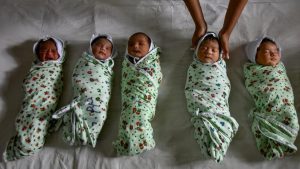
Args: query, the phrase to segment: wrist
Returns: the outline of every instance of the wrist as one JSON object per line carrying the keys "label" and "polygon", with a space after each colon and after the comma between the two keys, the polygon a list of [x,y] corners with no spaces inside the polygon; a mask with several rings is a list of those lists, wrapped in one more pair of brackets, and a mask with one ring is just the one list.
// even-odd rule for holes
{"label": "wrist", "polygon": [[226,39],[229,39],[230,35],[230,32],[227,31],[223,29],[221,29],[219,33],[219,37],[222,37]]}
{"label": "wrist", "polygon": [[195,32],[201,32],[199,33],[203,34],[207,31],[207,27],[205,22],[200,24],[195,25]]}

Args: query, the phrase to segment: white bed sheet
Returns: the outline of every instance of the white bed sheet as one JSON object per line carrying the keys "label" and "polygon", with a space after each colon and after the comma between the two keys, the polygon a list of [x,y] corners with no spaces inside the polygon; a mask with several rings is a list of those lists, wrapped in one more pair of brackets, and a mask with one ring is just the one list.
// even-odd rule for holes
{"label": "white bed sheet", "polygon": [[[300,0],[250,0],[244,10],[231,36],[230,43],[230,58],[227,62],[228,66],[228,73],[232,86],[230,97],[230,111],[240,125],[239,130],[232,143],[223,162],[218,164],[203,157],[193,136],[193,128],[187,111],[184,90],[187,69],[192,60],[192,53],[189,49],[194,25],[183,1],[161,0],[105,0],[48,0],[44,1],[36,0],[1,0],[0,14],[0,151],[1,155],[0,168],[63,169],[76,168],[117,169],[184,169],[189,168],[216,169],[221,168],[236,169],[289,168],[293,169],[300,168],[299,151],[295,154],[286,158],[269,161],[265,160],[256,149],[255,142],[250,129],[250,123],[248,115],[253,103],[245,88],[242,67],[247,60],[243,49],[244,44],[262,34],[267,34],[278,39],[283,50],[283,59],[294,90],[296,110],[300,110],[300,48]],[[60,132],[54,133],[47,138],[45,148],[35,155],[19,160],[5,163],[1,158],[7,141],[15,134],[15,118],[20,108],[23,95],[21,86],[22,81],[29,69],[33,60],[32,47],[34,42],[42,35],[49,34],[62,38],[68,42],[67,51],[67,59],[64,67],[65,81],[63,97],[60,102],[60,106],[68,103],[72,99],[71,75],[74,65],[81,54],[88,46],[89,39],[94,32],[111,34],[120,53],[116,59],[113,93],[107,120],[100,135],[95,149],[83,146],[70,147],[61,140]],[[117,136],[121,104],[120,93],[120,84],[121,64],[126,46],[127,39],[133,32],[142,31],[148,33],[152,38],[162,49],[161,64],[164,77],[160,90],[156,115],[152,123],[156,145],[155,149],[134,157],[117,157],[111,143]],[[210,31],[217,31],[221,28],[227,7],[228,0],[201,0],[202,8]],[[296,146],[299,147],[299,137],[296,141]]]}

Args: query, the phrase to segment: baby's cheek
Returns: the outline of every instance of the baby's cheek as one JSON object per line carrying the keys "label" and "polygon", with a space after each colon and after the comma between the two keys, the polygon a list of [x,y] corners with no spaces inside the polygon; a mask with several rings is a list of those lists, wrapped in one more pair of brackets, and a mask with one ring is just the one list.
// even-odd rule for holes
{"label": "baby's cheek", "polygon": [[54,57],[56,61],[59,57],[59,55],[56,55],[56,57]]}
{"label": "baby's cheek", "polygon": [[47,56],[44,57],[48,60],[57,60],[59,57],[58,53],[52,53]]}
{"label": "baby's cheek", "polygon": [[276,60],[274,63],[274,65],[277,65],[278,64],[280,60]]}
{"label": "baby's cheek", "polygon": [[45,61],[45,54],[40,54],[38,58],[39,58],[40,61]]}

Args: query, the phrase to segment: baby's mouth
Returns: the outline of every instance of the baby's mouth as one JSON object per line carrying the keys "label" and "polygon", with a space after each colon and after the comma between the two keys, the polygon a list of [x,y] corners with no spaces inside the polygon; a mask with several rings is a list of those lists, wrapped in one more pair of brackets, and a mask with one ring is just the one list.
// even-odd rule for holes
{"label": "baby's mouth", "polygon": [[105,52],[101,51],[100,50],[99,54],[104,56],[105,54]]}
{"label": "baby's mouth", "polygon": [[206,59],[211,59],[211,56],[206,55],[205,58]]}
{"label": "baby's mouth", "polygon": [[44,59],[47,60],[54,60],[54,57],[50,56],[48,56]]}
{"label": "baby's mouth", "polygon": [[271,58],[271,61],[277,61],[277,59],[275,58]]}

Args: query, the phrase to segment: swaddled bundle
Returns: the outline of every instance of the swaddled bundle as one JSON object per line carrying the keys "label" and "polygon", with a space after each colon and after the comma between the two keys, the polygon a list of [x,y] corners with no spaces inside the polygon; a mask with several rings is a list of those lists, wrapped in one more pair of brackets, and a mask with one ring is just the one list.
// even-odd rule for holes
{"label": "swaddled bundle", "polygon": [[[82,56],[79,60],[73,72],[72,81],[74,96],[73,101],[56,112],[53,118],[59,118],[63,117],[63,140],[71,145],[90,145],[95,148],[97,139],[105,121],[107,116],[108,106],[111,95],[114,62],[112,58],[115,50],[113,47],[111,56],[104,60],[97,59],[95,54],[93,54],[91,46],[89,52],[84,52]],[[112,38],[108,35],[99,34],[92,37],[90,43],[90,47],[97,39],[102,38],[107,39],[112,45]]]}
{"label": "swaddled bundle", "polygon": [[260,152],[266,159],[270,159],[282,157],[288,154],[294,153],[297,149],[294,143],[298,133],[299,127],[297,115],[294,105],[294,99],[292,87],[286,73],[285,67],[280,60],[277,65],[271,66],[267,66],[259,64],[255,61],[257,49],[262,42],[263,38],[261,38],[248,44],[246,50],[248,58],[254,63],[246,63],[244,66],[245,84],[254,101],[255,106],[251,111],[250,115],[252,122],[252,128],[251,128],[256,140],[257,147]]}
{"label": "swaddled bundle", "polygon": [[[235,119],[230,116],[228,101],[228,99],[230,92],[230,82],[227,76],[226,69],[226,63],[220,56],[220,52],[218,53],[218,58],[216,62],[206,63],[202,63],[199,58],[201,58],[200,54],[202,49],[204,54],[211,46],[206,46],[202,47],[200,43],[208,43],[204,40],[209,36],[213,36],[215,40],[218,36],[213,33],[207,33],[199,40],[198,45],[194,54],[194,60],[191,64],[188,70],[187,79],[185,89],[185,93],[187,101],[187,107],[192,116],[191,120],[195,129],[194,136],[197,142],[200,146],[200,149],[203,154],[214,159],[218,162],[222,161],[225,155],[231,141],[238,129],[238,124]],[[207,56],[202,58],[208,58]]]}
{"label": "swaddled bundle", "polygon": [[151,45],[150,50],[145,56],[137,61],[133,61],[127,53],[122,65],[122,81],[121,85],[122,89],[122,111],[120,119],[119,130],[117,140],[113,143],[119,155],[133,155],[142,153],[144,151],[149,150],[155,147],[155,142],[153,136],[153,129],[150,123],[155,114],[156,102],[157,104],[158,89],[162,79],[161,69],[159,59],[159,48]]}
{"label": "swaddled bundle", "polygon": [[[28,156],[34,154],[44,146],[46,136],[51,126],[55,125],[55,124],[51,117],[57,106],[58,101],[62,92],[63,83],[62,78],[63,75],[62,64],[64,60],[64,42],[54,37],[47,36],[34,43],[33,51],[36,56],[36,60],[34,61],[28,74],[23,82],[24,98],[22,104],[21,110],[16,118],[16,128],[17,134],[9,140],[8,144],[4,153],[3,157],[5,161],[15,160],[25,156]],[[49,55],[49,48],[45,46],[46,42],[48,45],[52,43],[51,51]]]}

